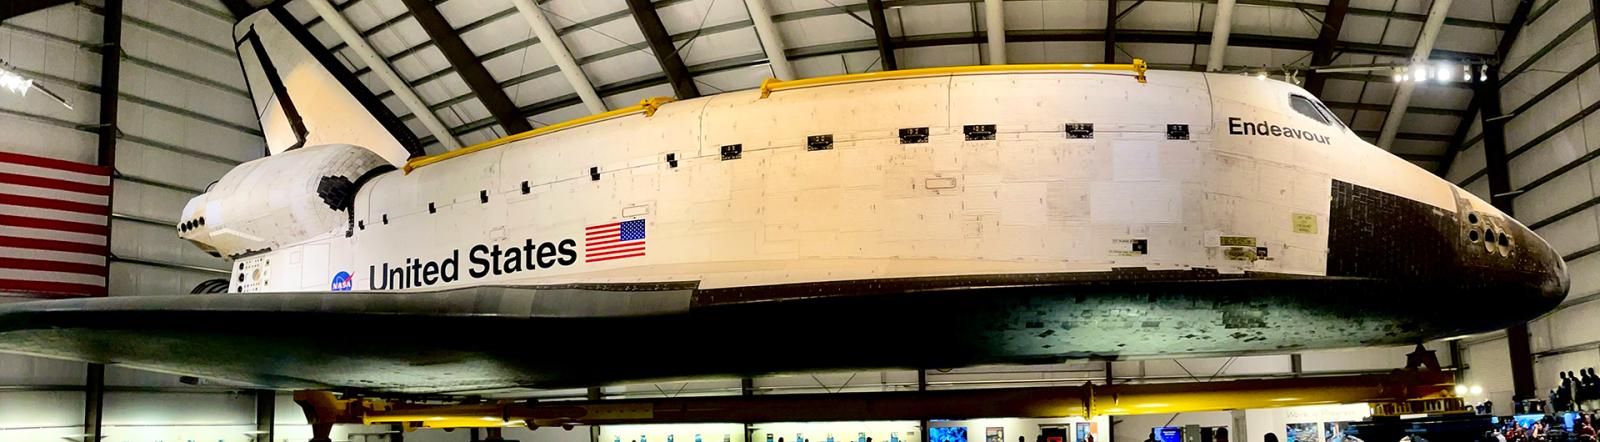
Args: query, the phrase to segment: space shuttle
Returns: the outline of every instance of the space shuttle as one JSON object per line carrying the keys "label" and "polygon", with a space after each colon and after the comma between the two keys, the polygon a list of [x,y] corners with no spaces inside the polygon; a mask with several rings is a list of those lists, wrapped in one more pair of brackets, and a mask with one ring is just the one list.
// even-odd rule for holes
{"label": "space shuttle", "polygon": [[1552,310],[1569,291],[1565,264],[1545,240],[1478,197],[1360,138],[1310,93],[1292,84],[1231,74],[1151,70],[1135,65],[1024,65],[918,69],[766,83],[758,88],[686,100],[659,99],[440,154],[426,155],[415,137],[337,63],[305,49],[318,43],[277,6],[241,20],[234,35],[270,155],[238,166],[185,206],[175,234],[230,263],[225,292],[43,301],[0,306],[0,351],[82,360],[286,388],[453,394],[517,387],[557,388],[637,381],[852,369],[935,368],[1067,360],[1284,353],[1314,349],[1407,344],[1504,328]]}

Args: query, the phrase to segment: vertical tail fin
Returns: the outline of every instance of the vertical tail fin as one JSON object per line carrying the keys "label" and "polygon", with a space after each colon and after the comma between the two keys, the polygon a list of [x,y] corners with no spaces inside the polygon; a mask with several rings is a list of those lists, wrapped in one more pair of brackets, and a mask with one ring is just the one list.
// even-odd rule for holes
{"label": "vertical tail fin", "polygon": [[352,144],[372,150],[398,168],[410,158],[423,155],[423,150],[414,134],[337,60],[297,21],[280,6],[272,6],[261,10],[239,22],[235,28],[235,42],[239,58],[266,141],[270,155],[307,146],[330,144]]}

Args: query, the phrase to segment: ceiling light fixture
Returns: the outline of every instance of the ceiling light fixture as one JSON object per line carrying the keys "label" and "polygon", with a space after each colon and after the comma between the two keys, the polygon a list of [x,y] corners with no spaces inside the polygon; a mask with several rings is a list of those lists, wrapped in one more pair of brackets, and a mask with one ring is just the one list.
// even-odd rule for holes
{"label": "ceiling light fixture", "polygon": [[71,105],[61,97],[24,76],[13,66],[0,59],[0,87],[25,97],[30,90],[37,90],[68,109],[74,109]]}

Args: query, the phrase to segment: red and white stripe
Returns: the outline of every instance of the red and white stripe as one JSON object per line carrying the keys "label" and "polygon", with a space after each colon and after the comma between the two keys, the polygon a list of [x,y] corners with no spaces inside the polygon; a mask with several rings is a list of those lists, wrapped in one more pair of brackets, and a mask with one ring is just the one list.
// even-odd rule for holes
{"label": "red and white stripe", "polygon": [[0,292],[17,292],[55,296],[105,296],[106,288],[111,180],[109,168],[0,151]]}
{"label": "red and white stripe", "polygon": [[585,263],[600,262],[618,259],[637,257],[645,255],[645,240],[641,239],[624,241],[620,239],[621,231],[621,222],[617,222],[587,227],[585,233]]}

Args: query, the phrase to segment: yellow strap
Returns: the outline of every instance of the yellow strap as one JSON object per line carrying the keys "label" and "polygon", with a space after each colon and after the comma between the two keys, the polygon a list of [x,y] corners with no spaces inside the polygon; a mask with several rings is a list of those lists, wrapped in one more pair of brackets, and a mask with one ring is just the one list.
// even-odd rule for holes
{"label": "yellow strap", "polygon": [[1138,83],[1146,83],[1147,63],[1141,59],[1134,59],[1132,63],[1126,64],[1019,64],[940,67],[873,72],[809,78],[784,81],[770,78],[761,84],[761,98],[768,98],[773,91],[825,85],[881,80],[948,75],[1025,72],[1098,71],[1126,71],[1133,72]]}
{"label": "yellow strap", "polygon": [[642,100],[636,105],[629,107],[591,115],[546,126],[447,152],[440,154],[420,157],[409,160],[403,169],[407,173],[418,168],[453,158],[496,147],[506,144],[573,127],[642,112],[647,117],[651,117],[660,106],[676,100],[669,97],[655,97]]}

